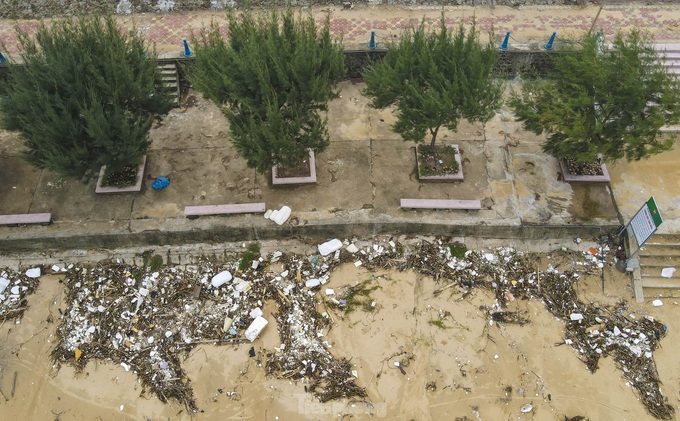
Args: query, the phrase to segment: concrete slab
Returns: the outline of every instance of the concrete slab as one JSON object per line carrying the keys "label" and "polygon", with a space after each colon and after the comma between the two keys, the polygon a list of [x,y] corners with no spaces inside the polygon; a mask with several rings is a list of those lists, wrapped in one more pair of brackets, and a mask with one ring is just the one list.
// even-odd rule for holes
{"label": "concrete slab", "polygon": [[31,212],[51,212],[54,221],[69,222],[79,224],[85,221],[100,221],[129,220],[133,201],[135,195],[119,195],[111,196],[95,194],[94,180],[88,183],[84,183],[78,180],[66,179],[50,171],[44,170],[40,179],[31,206]]}
{"label": "concrete slab", "polygon": [[[342,97],[332,103],[328,115],[331,144],[326,151],[317,155],[317,185],[272,187],[268,174],[256,174],[236,152],[228,137],[228,123],[219,110],[195,93],[189,107],[174,110],[151,130],[152,144],[142,191],[132,196],[95,197],[93,185],[64,179],[46,171],[39,177],[16,189],[38,188],[28,207],[31,212],[52,212],[54,223],[49,227],[24,227],[2,232],[0,250],[14,249],[95,247],[259,240],[307,237],[321,240],[328,237],[368,236],[385,233],[543,239],[581,236],[587,239],[619,224],[606,190],[576,189],[558,178],[557,161],[541,152],[542,139],[522,131],[507,112],[501,112],[484,126],[462,122],[457,133],[441,132],[438,142],[459,144],[465,177],[463,182],[439,184],[421,183],[415,178],[415,144],[403,140],[389,128],[395,117],[391,110],[378,111],[367,108],[367,100],[360,96],[360,84],[342,82]],[[289,223],[279,226],[257,215],[210,216],[189,222],[183,215],[184,206],[261,202],[271,209],[287,205],[293,210]],[[399,208],[400,198],[481,200],[482,210],[403,210]],[[4,135],[8,156],[17,156],[20,145],[12,136]],[[160,191],[151,190],[153,179],[161,176],[169,177],[171,185]]]}
{"label": "concrete slab", "polygon": [[25,213],[29,212],[34,193],[39,180],[41,171],[27,163],[23,158],[16,156],[0,156],[0,214],[6,214]]}
{"label": "concrete slab", "polygon": [[369,149],[369,142],[365,140],[348,141],[342,140],[332,141],[330,146],[323,152],[316,155],[317,181],[316,185],[296,186],[280,186],[264,189],[263,198],[269,209],[279,208],[284,205],[291,207],[294,217],[296,212],[322,212],[329,217],[340,211],[352,211],[372,206],[372,187],[365,176],[370,170]]}
{"label": "concrete slab", "polygon": [[7,130],[0,130],[0,157],[13,156],[18,156],[23,147],[23,141],[18,133],[6,131]]}
{"label": "concrete slab", "polygon": [[[377,139],[371,141],[370,150],[372,163],[369,178],[371,185],[376,185],[387,176],[391,179],[391,189],[375,189],[373,203],[376,210],[383,212],[398,205],[401,198],[406,197],[421,197],[433,192],[431,186],[427,192],[420,193],[420,184],[416,179],[415,145],[409,144],[399,139]],[[438,184],[435,189],[451,190],[455,183],[449,185],[443,186]],[[431,198],[448,198],[445,196],[439,195]]]}
{"label": "concrete slab", "polygon": [[[512,152],[512,166],[520,216],[525,223],[538,225],[549,224],[566,224],[569,217],[567,210],[573,194],[572,187],[567,183],[559,181],[558,176],[559,170],[557,160],[552,157],[536,152]],[[553,200],[557,196],[561,200]]]}
{"label": "concrete slab", "polygon": [[597,223],[602,220],[613,222],[618,220],[618,215],[614,204],[611,198],[611,191],[609,185],[598,183],[593,184],[584,184],[572,185],[573,196],[568,212],[574,219],[576,223]]}
{"label": "concrete slab", "polygon": [[611,183],[619,210],[625,223],[629,222],[632,217],[649,198],[653,195],[664,221],[657,232],[661,234],[680,233],[680,141],[676,141],[673,149],[651,157],[645,160],[633,162],[619,161],[607,164],[612,179]]}
{"label": "concrete slab", "polygon": [[483,148],[478,141],[458,141],[465,178],[463,182],[441,183],[424,183],[417,180],[416,173],[415,144],[405,142],[401,140],[374,140],[372,148],[372,171],[371,178],[373,183],[382,187],[391,180],[391,187],[376,189],[375,205],[376,209],[388,209],[398,205],[401,198],[453,199],[466,200],[481,200],[485,198],[488,185],[485,171],[477,171],[486,166],[486,160]]}
{"label": "concrete slab", "polygon": [[[371,108],[369,99],[362,95],[361,91],[366,88],[364,82],[349,81],[341,84],[342,90],[341,98],[335,99],[329,103],[329,114],[335,118],[329,119],[329,131],[335,134],[340,139],[355,139],[355,140],[372,138],[377,139],[400,139],[402,138],[390,128],[396,121],[397,112],[395,108],[391,108],[380,110]],[[436,140],[445,142],[463,140],[484,140],[484,125],[480,123],[471,123],[465,120],[460,120],[457,130],[451,131],[445,127],[441,127]],[[430,141],[428,136],[426,141]]]}
{"label": "concrete slab", "polygon": [[[167,149],[150,151],[148,157],[146,187],[135,200],[131,215],[133,219],[164,218],[172,218],[183,217],[183,210],[186,205],[212,205],[234,203],[244,203],[252,201],[261,201],[261,184],[263,180],[251,169],[247,168],[245,161],[239,157],[233,147],[225,141],[225,146],[220,148],[184,149]],[[168,177],[171,185],[158,192],[150,187],[154,179],[161,176]]]}

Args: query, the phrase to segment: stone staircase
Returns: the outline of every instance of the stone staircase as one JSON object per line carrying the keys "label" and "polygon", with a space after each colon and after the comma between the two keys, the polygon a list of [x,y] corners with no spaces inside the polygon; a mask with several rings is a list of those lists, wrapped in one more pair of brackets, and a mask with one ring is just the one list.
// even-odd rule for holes
{"label": "stone staircase", "polygon": [[[640,279],[644,297],[680,297],[680,234],[655,234],[648,241],[639,252],[640,270],[639,268]],[[662,268],[675,267],[678,271],[670,278],[665,278],[661,276]]]}
{"label": "stone staircase", "polygon": [[668,68],[670,72],[680,75],[680,44],[655,44],[655,49],[665,55],[664,65]]}
{"label": "stone staircase", "polygon": [[165,62],[159,61],[157,67],[161,75],[162,82],[164,87],[169,93],[173,100],[175,104],[179,104],[180,92],[179,74],[176,62]]}
{"label": "stone staircase", "polygon": [[[680,78],[680,44],[655,44],[655,49],[665,56],[663,63],[671,73],[677,74]],[[663,132],[680,132],[680,124],[676,125],[664,126],[659,130]]]}

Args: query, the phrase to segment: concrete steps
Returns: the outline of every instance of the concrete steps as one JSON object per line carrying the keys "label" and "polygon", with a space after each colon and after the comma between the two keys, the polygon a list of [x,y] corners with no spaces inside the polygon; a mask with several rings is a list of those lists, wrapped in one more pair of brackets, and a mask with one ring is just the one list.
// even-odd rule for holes
{"label": "concrete steps", "polygon": [[[680,234],[654,234],[639,252],[640,269],[639,269],[642,288],[645,297],[680,297]],[[679,270],[670,278],[661,277],[662,268],[673,267]]]}
{"label": "concrete steps", "polygon": [[[663,43],[655,44],[655,49],[664,55],[663,63],[671,73],[677,74],[680,78],[680,44]],[[663,126],[659,131],[666,132],[680,132],[680,125]]]}
{"label": "concrete steps", "polygon": [[655,44],[655,49],[664,55],[663,60],[663,64],[667,67],[669,71],[673,73],[680,74],[680,44]]}
{"label": "concrete steps", "polygon": [[161,75],[161,79],[164,87],[169,93],[173,100],[175,104],[179,104],[180,93],[180,89],[179,74],[177,64],[173,62],[159,62],[157,67]]}

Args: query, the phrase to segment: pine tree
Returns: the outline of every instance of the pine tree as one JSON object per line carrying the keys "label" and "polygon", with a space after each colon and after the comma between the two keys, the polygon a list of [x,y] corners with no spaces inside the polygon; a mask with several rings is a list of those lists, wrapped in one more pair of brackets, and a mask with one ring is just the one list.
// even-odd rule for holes
{"label": "pine tree", "polygon": [[663,66],[661,56],[655,49],[650,35],[634,30],[627,37],[617,34],[610,48],[606,49],[596,35],[589,35],[582,41],[580,50],[571,53],[556,55],[554,59],[555,71],[548,80],[531,80],[524,83],[520,92],[513,92],[510,105],[526,129],[537,134],[547,133],[547,141],[543,146],[544,151],[558,158],[568,158],[583,162],[595,161],[600,153],[605,160],[639,160],[672,148],[674,137],[661,138],[659,129],[664,125],[677,123],[680,118],[680,81]]}
{"label": "pine tree", "polygon": [[245,158],[249,166],[262,173],[276,165],[290,167],[300,164],[306,157],[310,148],[316,153],[322,152],[329,144],[326,120],[319,114],[326,110],[328,101],[339,96],[335,88],[344,75],[344,59],[341,45],[331,40],[328,18],[319,31],[312,15],[296,19],[293,10],[289,8],[281,14],[275,12],[257,17],[250,13],[236,15],[233,11],[228,14],[229,42],[225,41],[218,26],[214,25],[194,39],[196,61],[190,73],[190,79],[194,87],[206,97],[221,107],[231,124],[231,138],[240,154]]}
{"label": "pine tree", "polygon": [[446,27],[443,15],[438,30],[427,33],[423,23],[417,30],[404,33],[398,42],[389,46],[384,60],[371,66],[363,75],[367,86],[363,92],[371,101],[370,105],[375,108],[397,107],[398,115],[393,128],[405,141],[423,142],[429,132],[431,146],[434,147],[439,129],[443,126],[455,131],[462,117],[472,122],[489,120],[501,104],[502,85],[491,77],[491,71],[496,59],[496,51],[493,45],[482,46],[474,23],[467,33],[462,24],[457,31],[451,32]]}
{"label": "pine tree", "polygon": [[83,178],[96,173],[102,165],[107,165],[109,171],[115,172],[127,166],[136,166],[149,147],[148,132],[153,114],[166,113],[173,105],[162,88],[153,53],[148,51],[142,38],[135,32],[122,33],[112,16],[55,20],[51,25],[41,24],[34,38],[20,28],[16,29],[21,49],[20,64],[10,64],[9,78],[3,87],[7,94],[0,103],[3,125],[6,129],[20,131],[27,147],[23,156],[34,166],[53,170],[64,176]]}

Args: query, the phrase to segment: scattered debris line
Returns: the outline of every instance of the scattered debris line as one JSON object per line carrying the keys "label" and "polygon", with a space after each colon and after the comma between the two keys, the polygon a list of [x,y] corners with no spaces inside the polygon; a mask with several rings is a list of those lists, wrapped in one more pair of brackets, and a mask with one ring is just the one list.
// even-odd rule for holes
{"label": "scattered debris line", "polygon": [[[360,262],[367,269],[414,270],[441,283],[434,294],[456,287],[465,295],[475,288],[483,288],[493,292],[497,303],[482,309],[493,323],[531,323],[526,313],[506,310],[510,301],[540,299],[549,312],[565,323],[565,344],[571,345],[591,372],[597,370],[600,357],[611,356],[648,411],[658,419],[672,419],[675,410],[662,393],[653,354],[665,332],[665,326],[649,316],[627,317],[625,302],[610,306],[580,302],[574,289],[582,273],[597,273],[610,249],[606,244],[592,252],[555,251],[552,256],[565,256],[576,263],[562,272],[551,266],[542,271],[540,255],[520,253],[508,246],[489,251],[455,251],[440,240],[404,245],[387,238],[361,246],[344,241],[339,248],[338,241],[326,242],[318,254],[306,256],[274,252],[239,265],[239,261],[218,265],[205,259],[192,267],[133,267],[117,261],[103,262],[94,267],[75,266],[67,272],[68,304],[58,331],[59,342],[52,355],[57,362],[71,363],[81,370],[92,358],[110,360],[136,372],[144,385],[164,401],[175,399],[191,410],[197,409],[190,381],[180,365],[180,358],[199,343],[236,344],[252,340],[266,327],[262,307],[270,299],[276,303],[275,317],[281,342],[279,346],[260,354],[267,374],[274,377],[301,381],[322,402],[340,398],[363,400],[367,398],[366,390],[358,385],[349,360],[333,357],[330,344],[323,339],[334,320],[329,308],[343,309],[342,298],[359,292],[325,287],[332,270],[340,264]],[[365,299],[358,308],[368,311],[375,303]]]}
{"label": "scattered debris line", "polygon": [[38,278],[41,272],[40,268],[33,268],[28,270],[25,274],[20,274],[6,268],[0,270],[0,322],[5,320],[20,319],[28,306],[26,297],[34,292],[39,282]]}

